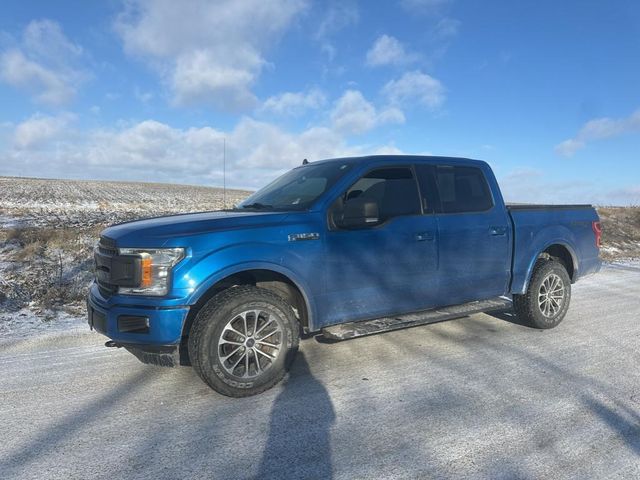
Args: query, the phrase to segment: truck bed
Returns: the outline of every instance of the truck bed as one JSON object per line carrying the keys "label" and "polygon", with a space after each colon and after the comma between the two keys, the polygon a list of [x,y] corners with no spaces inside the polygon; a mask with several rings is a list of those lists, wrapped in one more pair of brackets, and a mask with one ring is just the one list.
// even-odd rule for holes
{"label": "truck bed", "polygon": [[508,210],[555,210],[578,209],[591,209],[594,207],[589,204],[535,204],[513,203],[507,203],[506,206]]}
{"label": "truck bed", "polygon": [[539,253],[546,250],[550,245],[562,245],[571,255],[566,259],[573,266],[567,270],[575,274],[571,280],[576,281],[579,277],[597,271],[600,264],[592,223],[598,221],[597,213],[591,205],[585,204],[572,205],[508,204],[507,209],[513,222],[514,238],[511,293],[523,293]]}

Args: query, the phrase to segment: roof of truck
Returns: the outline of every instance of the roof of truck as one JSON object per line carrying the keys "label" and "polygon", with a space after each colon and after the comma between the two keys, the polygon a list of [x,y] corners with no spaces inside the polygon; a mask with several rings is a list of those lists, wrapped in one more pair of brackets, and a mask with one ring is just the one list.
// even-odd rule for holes
{"label": "roof of truck", "polygon": [[333,158],[309,162],[308,165],[314,165],[331,162],[345,162],[354,164],[358,164],[382,161],[388,161],[402,163],[417,163],[415,162],[434,164],[442,164],[481,165],[486,165],[485,161],[459,157],[438,156],[420,155],[370,155],[368,156],[349,157]]}

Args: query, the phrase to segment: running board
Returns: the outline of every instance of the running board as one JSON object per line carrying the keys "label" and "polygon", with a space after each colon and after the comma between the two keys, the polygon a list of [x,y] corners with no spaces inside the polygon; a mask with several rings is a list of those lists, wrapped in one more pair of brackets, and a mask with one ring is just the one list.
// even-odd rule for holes
{"label": "running board", "polygon": [[322,329],[323,336],[328,339],[338,341],[417,326],[463,317],[474,314],[491,311],[509,309],[512,305],[511,301],[501,297],[494,299],[477,301],[459,305],[441,308],[392,317],[386,317],[370,320],[352,322],[326,327]]}

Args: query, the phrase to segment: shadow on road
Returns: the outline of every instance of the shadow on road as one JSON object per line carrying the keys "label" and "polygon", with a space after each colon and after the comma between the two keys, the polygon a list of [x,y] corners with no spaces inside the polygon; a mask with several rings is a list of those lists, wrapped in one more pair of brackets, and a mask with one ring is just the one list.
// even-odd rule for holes
{"label": "shadow on road", "polygon": [[98,422],[101,417],[100,413],[109,412],[115,407],[127,401],[128,397],[133,396],[137,391],[141,390],[157,376],[157,371],[141,370],[140,372],[130,375],[121,385],[90,402],[80,407],[72,413],[58,420],[54,420],[50,426],[40,432],[31,440],[5,457],[0,458],[0,478],[21,478],[23,470],[30,464],[38,462],[41,457],[45,457],[54,453],[65,443],[75,435],[84,430],[90,425]]}
{"label": "shadow on road", "polygon": [[[330,429],[335,420],[335,414],[331,400],[325,387],[313,377],[303,353],[299,352],[289,377],[282,391],[275,400],[271,412],[268,438],[256,478],[314,478],[331,479],[333,472],[331,456]],[[305,408],[300,408],[300,401],[308,402]]]}
{"label": "shadow on road", "polygon": [[585,397],[584,400],[585,405],[617,434],[622,441],[638,456],[640,456],[640,415],[624,405],[619,405],[619,407],[626,415],[622,414],[607,406],[595,398]]}
{"label": "shadow on road", "polygon": [[531,328],[526,323],[518,318],[513,309],[509,308],[509,309],[500,310],[488,312],[485,312],[485,314],[491,317],[514,324]]}

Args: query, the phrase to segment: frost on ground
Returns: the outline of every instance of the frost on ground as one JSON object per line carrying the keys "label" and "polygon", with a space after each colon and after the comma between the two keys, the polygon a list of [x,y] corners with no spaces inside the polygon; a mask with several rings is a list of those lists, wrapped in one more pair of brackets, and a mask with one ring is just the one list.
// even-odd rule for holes
{"label": "frost on ground", "polygon": [[[144,183],[54,180],[0,177],[0,338],[10,335],[22,335],[28,332],[47,331],[76,322],[85,315],[84,299],[92,276],[92,250],[102,229],[112,224],[134,219],[188,212],[218,210],[224,207],[222,189],[196,186]],[[249,192],[234,190],[226,190],[226,206],[231,207],[247,196]]]}
{"label": "frost on ground", "polygon": [[[0,338],[10,334],[23,335],[29,332],[48,331],[80,321],[85,315],[84,301],[88,285],[92,277],[92,251],[101,230],[111,224],[139,218],[197,211],[218,210],[223,208],[223,189],[198,186],[144,183],[30,179],[26,178],[0,177]],[[599,208],[604,230],[602,255],[605,260],[637,264],[640,257],[640,208]],[[228,189],[226,206],[230,207],[246,197],[249,192]]]}
{"label": "frost on ground", "polygon": [[[12,177],[0,177],[0,228],[34,227],[73,228],[87,228],[112,224],[137,218],[189,212],[218,210],[223,208],[223,190],[211,187],[149,183],[36,179]],[[247,196],[249,192],[236,190],[226,190],[226,207],[230,207]]]}
{"label": "frost on ground", "polygon": [[40,314],[36,313],[27,307],[16,311],[6,311],[0,312],[0,345],[3,339],[9,338],[14,339],[29,337],[42,333],[52,333],[77,329],[78,330],[85,330],[87,326],[84,316],[77,314],[72,314],[62,311],[51,310]]}

